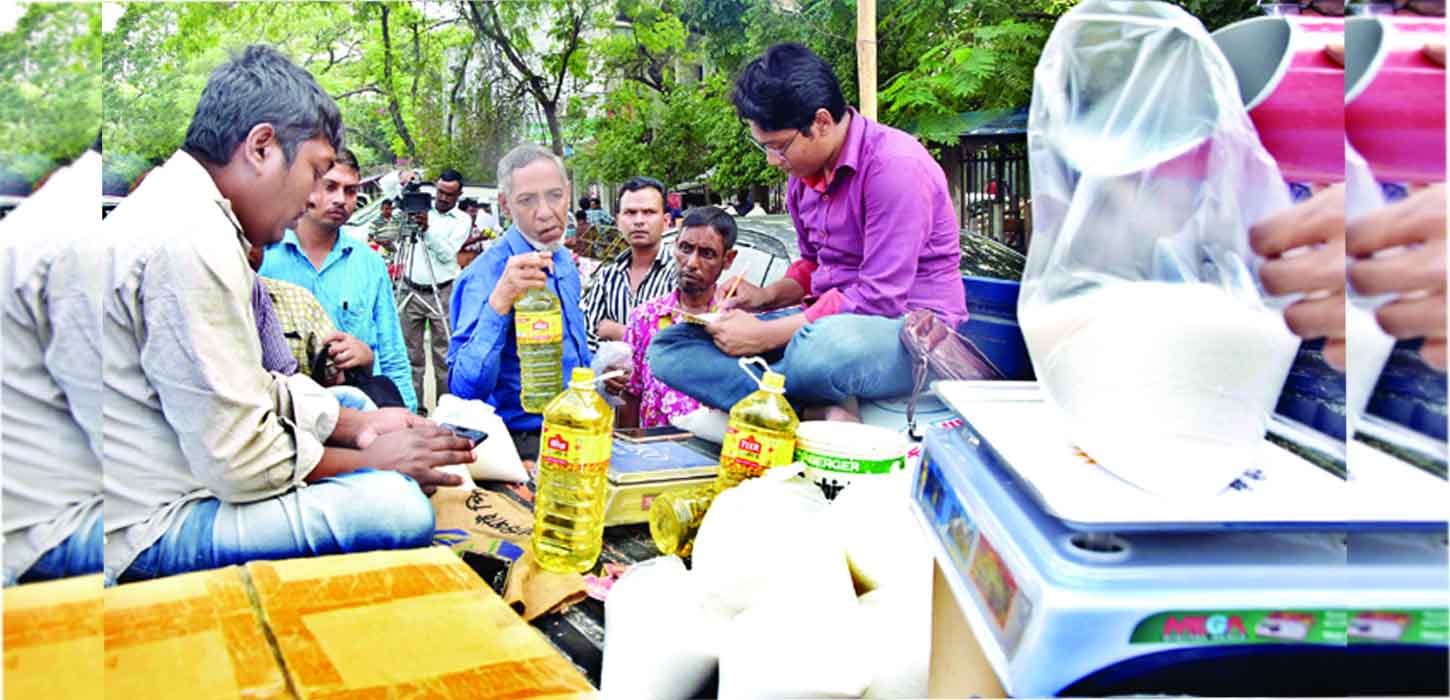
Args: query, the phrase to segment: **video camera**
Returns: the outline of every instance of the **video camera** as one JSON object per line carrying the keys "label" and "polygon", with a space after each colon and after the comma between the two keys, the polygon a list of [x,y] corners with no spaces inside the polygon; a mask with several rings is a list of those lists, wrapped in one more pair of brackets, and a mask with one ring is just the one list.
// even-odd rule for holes
{"label": "video camera", "polygon": [[432,207],[432,194],[420,191],[420,182],[414,181],[404,186],[402,193],[402,204],[401,208],[404,214],[415,214],[427,212]]}

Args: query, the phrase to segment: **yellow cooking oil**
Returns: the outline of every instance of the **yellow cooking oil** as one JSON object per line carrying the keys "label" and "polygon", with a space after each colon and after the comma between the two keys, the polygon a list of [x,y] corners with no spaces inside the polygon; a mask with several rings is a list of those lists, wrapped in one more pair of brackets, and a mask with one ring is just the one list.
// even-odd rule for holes
{"label": "yellow cooking oil", "polygon": [[695,537],[706,513],[718,492],[714,482],[696,487],[664,493],[653,501],[649,514],[649,528],[652,540],[661,554],[686,557],[691,555]]}
{"label": "yellow cooking oil", "polygon": [[546,570],[562,573],[583,573],[593,569],[601,551],[606,500],[607,471],[611,456],[614,411],[594,389],[594,371],[581,367],[573,370],[569,386],[544,408],[540,442],[532,547],[536,561]]}
{"label": "yellow cooking oil", "polygon": [[564,390],[562,359],[563,322],[560,302],[556,295],[546,289],[535,288],[529,290],[515,301],[514,307],[516,336],[521,378],[520,400],[522,408],[528,413],[541,413],[550,402]]}
{"label": "yellow cooking oil", "polygon": [[721,454],[721,460],[716,485],[719,491],[735,486],[745,479],[757,477],[772,467],[788,464],[793,461],[796,436],[799,420],[784,395],[785,376],[767,370],[758,384],[758,389],[735,404],[731,411]]}

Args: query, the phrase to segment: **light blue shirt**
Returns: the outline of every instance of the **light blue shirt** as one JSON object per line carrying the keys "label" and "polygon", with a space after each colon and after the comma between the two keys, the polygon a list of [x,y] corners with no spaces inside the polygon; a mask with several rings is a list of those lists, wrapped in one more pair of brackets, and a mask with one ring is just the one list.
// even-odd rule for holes
{"label": "light blue shirt", "polygon": [[297,284],[311,291],[339,329],[359,339],[373,350],[375,358],[373,373],[387,376],[397,387],[408,409],[416,411],[417,401],[412,380],[412,372],[398,317],[386,264],[379,255],[365,244],[341,234],[318,270],[301,247],[295,231],[287,230],[282,241],[268,246],[259,275]]}
{"label": "light blue shirt", "polygon": [[[468,266],[455,282],[449,309],[453,332],[448,351],[450,393],[464,399],[480,399],[493,406],[510,431],[535,431],[541,427],[542,416],[522,410],[520,398],[521,380],[513,311],[500,316],[488,303],[488,299],[501,278],[509,257],[535,251],[516,228],[511,226],[502,239]],[[581,278],[568,249],[561,249],[553,255],[553,274],[548,275],[547,288],[559,298],[563,313],[563,376],[567,379],[575,367],[589,367],[591,358],[586,335],[586,322],[581,309]]]}

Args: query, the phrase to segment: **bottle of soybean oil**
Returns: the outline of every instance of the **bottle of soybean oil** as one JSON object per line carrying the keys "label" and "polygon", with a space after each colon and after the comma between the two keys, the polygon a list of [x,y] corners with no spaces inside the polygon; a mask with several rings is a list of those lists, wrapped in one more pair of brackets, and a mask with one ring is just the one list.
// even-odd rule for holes
{"label": "bottle of soybean oil", "polygon": [[[784,376],[766,369],[757,390],[735,404],[730,413],[716,484],[720,491],[735,486],[745,479],[756,477],[772,467],[788,464],[793,461],[796,436],[799,420],[784,395]],[[741,359],[740,364],[746,372],[749,363],[766,364],[758,358]]]}
{"label": "bottle of soybean oil", "polygon": [[541,413],[553,398],[563,392],[562,353],[563,322],[560,303],[556,295],[546,289],[530,289],[514,303],[516,336],[521,378],[520,400],[523,409],[530,413]]}
{"label": "bottle of soybean oil", "polygon": [[[784,396],[784,376],[766,369],[757,390],[740,401],[732,409],[722,450],[719,472],[714,483],[677,492],[663,494],[653,502],[649,515],[650,532],[657,549],[664,555],[690,556],[694,539],[709,507],[718,494],[746,479],[758,476],[771,467],[788,464],[793,460],[798,419]],[[740,367],[749,374],[749,363],[766,364],[758,358],[741,358]]]}
{"label": "bottle of soybean oil", "polygon": [[593,568],[600,553],[606,500],[606,477],[611,455],[614,411],[595,391],[593,370],[577,367],[572,373],[568,390],[560,394],[543,410],[532,543],[535,560],[546,570],[562,573],[583,573]]}

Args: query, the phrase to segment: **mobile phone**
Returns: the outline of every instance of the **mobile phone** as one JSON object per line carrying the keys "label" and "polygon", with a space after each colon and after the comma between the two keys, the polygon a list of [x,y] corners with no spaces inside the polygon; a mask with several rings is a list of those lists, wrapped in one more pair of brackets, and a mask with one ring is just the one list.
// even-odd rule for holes
{"label": "mobile phone", "polygon": [[664,441],[683,440],[692,437],[693,433],[671,426],[658,426],[650,428],[642,428],[620,429],[614,432],[615,436],[628,442],[641,443]]}
{"label": "mobile phone", "polygon": [[484,441],[487,437],[487,433],[481,431],[463,427],[447,423],[439,423],[440,426],[451,431],[457,436],[470,440],[472,444],[476,446]]}

